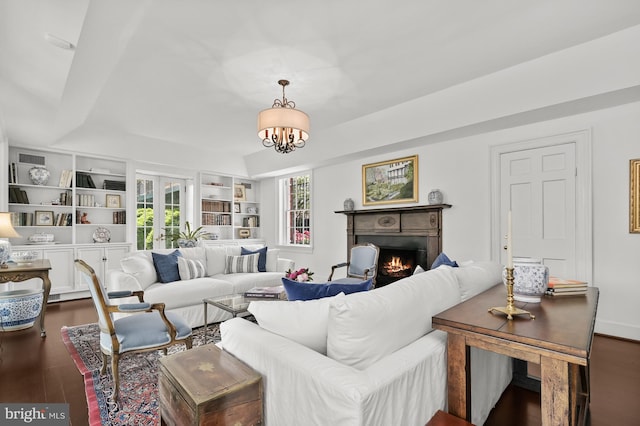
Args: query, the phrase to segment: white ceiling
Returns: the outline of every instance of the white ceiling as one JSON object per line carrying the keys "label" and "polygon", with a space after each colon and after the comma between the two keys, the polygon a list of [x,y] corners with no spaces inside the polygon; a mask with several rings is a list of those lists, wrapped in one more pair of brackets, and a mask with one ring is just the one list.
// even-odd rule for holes
{"label": "white ceiling", "polygon": [[[315,130],[329,128],[467,81],[640,24],[640,1],[634,0],[394,0],[329,0],[310,2],[287,0],[240,0],[229,2],[206,0],[121,0],[99,1],[77,0],[0,0],[0,125],[10,143],[44,146],[64,145],[65,140],[80,132],[90,153],[91,145],[122,137],[149,150],[156,141],[164,148],[190,146],[206,151],[243,156],[264,149],[256,135],[256,114],[282,95],[276,80],[284,78],[291,80],[286,96],[311,117],[311,140]],[[75,50],[65,50],[45,42],[45,32],[74,43]]]}

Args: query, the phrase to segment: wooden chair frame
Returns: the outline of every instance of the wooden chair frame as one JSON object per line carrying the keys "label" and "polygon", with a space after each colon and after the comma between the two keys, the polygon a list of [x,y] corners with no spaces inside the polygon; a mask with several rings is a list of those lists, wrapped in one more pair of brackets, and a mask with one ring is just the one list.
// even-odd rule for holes
{"label": "wooden chair frame", "polygon": [[[144,302],[144,291],[134,291],[114,292],[108,296],[113,298],[134,296],[138,298],[141,305],[138,309],[123,309],[117,305],[110,305],[106,303],[102,286],[92,267],[82,260],[76,258],[75,265],[80,272],[90,277],[93,288],[92,295],[96,309],[102,312],[106,324],[103,326],[99,321],[100,331],[108,334],[111,339],[111,352],[106,351],[101,344],[102,360],[101,375],[105,374],[109,356],[111,356],[111,366],[114,383],[112,398],[117,402],[119,391],[119,358],[126,353],[139,353],[162,349],[166,355],[168,347],[178,343],[184,343],[187,349],[192,349],[192,334],[183,339],[176,339],[177,330],[175,326],[166,316],[164,303],[149,304]],[[168,343],[147,348],[130,350],[122,354],[120,352],[120,344],[117,338],[112,313],[131,313],[150,312],[154,310],[158,311],[162,320],[166,325],[170,338]]]}

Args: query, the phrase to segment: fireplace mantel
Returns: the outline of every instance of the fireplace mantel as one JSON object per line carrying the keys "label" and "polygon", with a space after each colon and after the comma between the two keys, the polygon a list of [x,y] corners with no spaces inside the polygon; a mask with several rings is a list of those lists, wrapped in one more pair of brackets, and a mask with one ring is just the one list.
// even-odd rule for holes
{"label": "fireplace mantel", "polygon": [[452,206],[448,204],[431,205],[415,206],[335,211],[338,214],[345,214],[347,218],[347,256],[349,256],[352,247],[357,244],[372,243],[382,247],[389,245],[398,248],[409,248],[426,252],[418,264],[427,271],[442,249],[442,211]]}

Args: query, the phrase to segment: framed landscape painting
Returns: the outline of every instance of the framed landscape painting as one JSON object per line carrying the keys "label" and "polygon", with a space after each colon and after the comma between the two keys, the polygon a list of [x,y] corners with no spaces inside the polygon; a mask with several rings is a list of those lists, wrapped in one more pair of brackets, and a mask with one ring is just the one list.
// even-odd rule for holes
{"label": "framed landscape painting", "polygon": [[362,165],[362,182],[363,206],[382,204],[418,202],[418,155],[369,164]]}

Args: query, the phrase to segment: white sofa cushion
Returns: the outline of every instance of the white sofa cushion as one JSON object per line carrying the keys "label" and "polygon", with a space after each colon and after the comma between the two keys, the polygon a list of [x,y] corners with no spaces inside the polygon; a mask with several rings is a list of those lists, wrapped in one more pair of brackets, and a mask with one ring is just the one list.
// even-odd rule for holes
{"label": "white sofa cushion", "polygon": [[203,300],[204,298],[228,295],[233,293],[233,285],[227,281],[219,280],[209,277],[193,279],[188,281],[176,281],[168,283],[158,283],[150,285],[145,292],[145,302],[154,303],[165,303],[165,310],[189,306],[197,306],[198,309],[203,309]]}
{"label": "white sofa cushion", "polygon": [[207,273],[208,276],[213,276],[219,274],[224,274],[226,265],[226,259],[227,253],[225,247],[206,247],[205,250]]}
{"label": "white sofa cushion", "polygon": [[307,301],[252,301],[247,310],[252,313],[261,327],[310,348],[319,353],[326,354],[327,348],[327,326],[330,302],[345,295],[341,293],[333,297]]}
{"label": "white sofa cushion", "polygon": [[363,370],[390,354],[432,331],[431,319],[433,315],[460,302],[460,293],[457,280],[451,271],[446,269],[436,269],[412,276],[386,286],[366,292],[352,294],[331,301],[328,325],[327,356],[345,364]]}
{"label": "white sofa cushion", "polygon": [[270,287],[283,285],[281,280],[284,275],[282,272],[262,272],[260,273],[246,273],[224,274],[219,274],[212,277],[217,279],[226,281],[232,284],[234,293],[243,293],[254,287]]}
{"label": "white sofa cushion", "polygon": [[120,262],[122,268],[124,272],[129,274],[137,280],[142,290],[144,290],[152,284],[158,281],[157,273],[151,258],[150,252],[136,252],[129,256],[123,258]]}
{"label": "white sofa cushion", "polygon": [[499,262],[485,261],[473,261],[469,262],[461,262],[459,267],[440,266],[439,268],[450,269],[456,277],[459,285],[461,296],[461,301],[465,301],[474,296],[502,282],[502,266]]}
{"label": "white sofa cushion", "polygon": [[266,271],[269,272],[285,272],[283,271],[278,271],[278,261],[280,249],[268,249],[267,252],[266,267]]}

